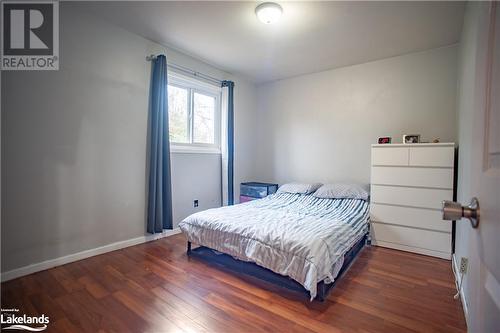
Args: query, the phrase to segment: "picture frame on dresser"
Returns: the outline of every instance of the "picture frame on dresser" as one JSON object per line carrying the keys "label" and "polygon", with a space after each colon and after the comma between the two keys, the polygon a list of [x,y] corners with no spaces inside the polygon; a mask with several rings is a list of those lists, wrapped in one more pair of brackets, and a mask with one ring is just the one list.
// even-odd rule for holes
{"label": "picture frame on dresser", "polygon": [[420,135],[418,134],[406,134],[408,135],[403,135],[403,143],[405,144],[409,144],[420,143]]}
{"label": "picture frame on dresser", "polygon": [[416,144],[373,144],[371,150],[371,206],[370,211],[372,244],[446,259],[450,259],[453,252],[454,227],[452,223],[441,221],[441,200],[454,200],[456,195],[455,186],[456,182],[455,163],[456,149],[454,143],[418,143]]}

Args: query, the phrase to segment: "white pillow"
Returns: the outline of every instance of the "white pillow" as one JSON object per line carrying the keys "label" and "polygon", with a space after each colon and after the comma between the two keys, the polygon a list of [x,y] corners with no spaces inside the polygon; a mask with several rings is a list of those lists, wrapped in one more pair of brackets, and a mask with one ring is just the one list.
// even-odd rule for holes
{"label": "white pillow", "polygon": [[285,193],[305,194],[309,194],[317,190],[323,184],[319,183],[287,183],[279,187],[278,192],[278,193],[282,193],[287,192]]}
{"label": "white pillow", "polygon": [[356,199],[361,199],[367,201],[369,196],[367,189],[360,185],[356,184],[347,184],[336,183],[332,184],[326,184],[320,187],[313,195],[318,198],[339,199],[347,198]]}

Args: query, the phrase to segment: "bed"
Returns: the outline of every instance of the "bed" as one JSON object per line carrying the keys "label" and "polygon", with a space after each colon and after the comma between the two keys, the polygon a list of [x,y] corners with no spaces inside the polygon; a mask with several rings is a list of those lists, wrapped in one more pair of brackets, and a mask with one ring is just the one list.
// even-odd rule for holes
{"label": "bed", "polygon": [[324,299],[328,286],[332,286],[340,272],[344,270],[363,246],[367,235],[369,210],[367,201],[359,199],[328,199],[318,198],[311,194],[277,193],[265,198],[237,205],[211,209],[193,214],[181,222],[179,227],[186,234],[188,241],[188,252],[191,252],[191,243],[228,255],[238,260],[255,264],[282,276],[288,277],[299,283],[309,294],[312,301],[320,292],[319,299]]}

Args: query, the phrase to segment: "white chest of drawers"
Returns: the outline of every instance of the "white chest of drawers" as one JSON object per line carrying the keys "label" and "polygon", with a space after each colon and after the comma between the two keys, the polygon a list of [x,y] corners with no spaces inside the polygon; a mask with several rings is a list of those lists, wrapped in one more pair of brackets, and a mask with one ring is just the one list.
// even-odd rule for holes
{"label": "white chest of drawers", "polygon": [[371,236],[373,245],[386,247],[428,255],[447,259],[451,259],[452,225],[449,221],[442,221],[440,209],[442,200],[452,200],[454,185],[454,165],[455,143],[439,143],[437,144],[404,144],[372,145],[371,156]]}

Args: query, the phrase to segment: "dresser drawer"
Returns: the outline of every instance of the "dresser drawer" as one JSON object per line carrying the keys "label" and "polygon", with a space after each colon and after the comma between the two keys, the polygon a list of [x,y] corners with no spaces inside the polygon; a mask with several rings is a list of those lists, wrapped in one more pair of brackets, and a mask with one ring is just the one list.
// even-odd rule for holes
{"label": "dresser drawer", "polygon": [[405,147],[381,147],[379,148],[372,148],[372,152],[371,161],[372,165],[378,165],[401,166],[407,166],[409,158],[409,148]]}
{"label": "dresser drawer", "polygon": [[453,169],[431,168],[394,167],[374,167],[372,169],[371,180],[372,184],[407,186],[426,187],[449,189],[453,189]]}
{"label": "dresser drawer", "polygon": [[451,232],[452,224],[448,221],[443,221],[441,212],[436,210],[396,206],[372,203],[370,209],[371,221],[376,222],[381,222],[404,226],[428,229],[444,232]]}
{"label": "dresser drawer", "polygon": [[[395,245],[403,245],[409,247],[426,250],[437,251],[446,254],[451,254],[451,234],[433,231],[419,229],[415,229],[399,226],[388,225],[377,223],[373,223],[371,226],[371,234],[377,244],[381,241],[389,243],[384,245],[391,247],[390,243]],[[398,248],[397,246],[393,248]]]}
{"label": "dresser drawer", "polygon": [[454,158],[455,150],[453,146],[447,147],[409,147],[409,166],[419,166],[442,167],[447,167],[454,168]]}
{"label": "dresser drawer", "polygon": [[414,207],[428,208],[433,209],[441,209],[441,204],[443,200],[452,200],[453,196],[453,190],[434,189],[414,188],[387,186],[372,185],[371,188],[371,199],[372,203],[381,203]]}

